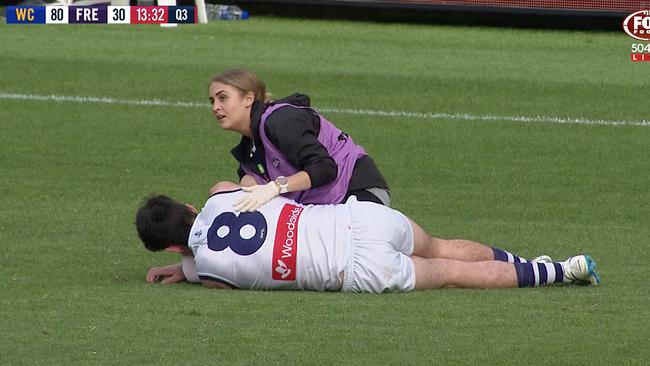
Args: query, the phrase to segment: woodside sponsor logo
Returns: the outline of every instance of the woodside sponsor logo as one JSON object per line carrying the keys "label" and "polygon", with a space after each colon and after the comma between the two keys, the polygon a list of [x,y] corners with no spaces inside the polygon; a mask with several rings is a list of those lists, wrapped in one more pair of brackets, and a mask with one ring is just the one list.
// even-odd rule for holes
{"label": "woodside sponsor logo", "polygon": [[650,10],[640,10],[629,15],[623,22],[623,30],[631,37],[638,40],[646,41],[650,41]]}
{"label": "woodside sponsor logo", "polygon": [[298,236],[298,224],[303,208],[295,205],[285,204],[281,211],[278,221],[277,226],[274,244],[272,267],[272,279],[283,281],[295,281],[296,277],[296,263]]}

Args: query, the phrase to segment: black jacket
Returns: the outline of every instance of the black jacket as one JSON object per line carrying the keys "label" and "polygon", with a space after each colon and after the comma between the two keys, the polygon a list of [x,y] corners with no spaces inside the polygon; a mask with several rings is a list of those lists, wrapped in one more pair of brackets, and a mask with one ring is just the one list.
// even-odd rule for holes
{"label": "black jacket", "polygon": [[[318,140],[318,134],[320,130],[320,121],[318,115],[309,109],[281,108],[272,113],[266,121],[265,131],[271,143],[283,153],[289,162],[299,170],[303,170],[309,174],[313,188],[328,184],[337,177],[337,167],[335,162],[324,147]],[[240,165],[244,166],[266,177],[266,164],[262,142],[259,133],[259,126],[262,115],[268,106],[279,103],[287,103],[300,106],[310,106],[310,100],[307,95],[296,93],[268,104],[258,101],[254,102],[251,111],[251,127],[253,139],[243,136],[240,143],[230,151],[240,164],[238,171],[240,180],[245,174]],[[387,189],[388,187],[385,180],[369,156],[361,156],[356,163],[347,192],[374,187]],[[253,140],[255,141],[255,152],[253,152]]]}

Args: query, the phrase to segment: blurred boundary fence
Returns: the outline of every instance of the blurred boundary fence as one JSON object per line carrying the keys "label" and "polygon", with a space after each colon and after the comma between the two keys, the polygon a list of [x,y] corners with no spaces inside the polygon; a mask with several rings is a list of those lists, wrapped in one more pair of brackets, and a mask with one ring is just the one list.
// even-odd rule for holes
{"label": "blurred boundary fence", "polygon": [[386,22],[401,22],[529,28],[571,29],[578,30],[622,30],[622,22],[627,15],[637,10],[650,9],[650,1],[646,0],[460,0],[399,1],[336,0],[208,0],[208,2],[237,5],[249,11],[252,16],[261,15],[323,19],[347,19]]}

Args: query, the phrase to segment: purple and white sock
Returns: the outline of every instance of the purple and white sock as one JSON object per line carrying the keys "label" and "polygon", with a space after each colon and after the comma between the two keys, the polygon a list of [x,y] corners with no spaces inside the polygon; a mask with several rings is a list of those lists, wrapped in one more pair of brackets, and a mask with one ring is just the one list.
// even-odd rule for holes
{"label": "purple and white sock", "polygon": [[494,260],[499,261],[501,261],[511,263],[521,263],[532,262],[530,261],[515,255],[511,253],[495,247],[492,247],[492,248],[494,255]]}
{"label": "purple and white sock", "polygon": [[529,262],[525,263],[514,263],[517,275],[518,287],[536,287],[554,283],[560,283],[564,282],[564,273],[563,268],[560,262],[546,263]]}

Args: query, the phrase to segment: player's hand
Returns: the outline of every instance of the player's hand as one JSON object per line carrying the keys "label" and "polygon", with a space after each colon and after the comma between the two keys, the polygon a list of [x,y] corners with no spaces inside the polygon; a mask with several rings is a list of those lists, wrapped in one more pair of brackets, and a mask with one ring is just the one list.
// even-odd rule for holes
{"label": "player's hand", "polygon": [[186,280],[185,276],[182,269],[182,265],[179,263],[161,267],[154,267],[150,269],[147,275],[147,282],[150,283],[160,282],[164,284],[172,284],[181,282]]}
{"label": "player's hand", "polygon": [[280,189],[276,183],[272,181],[264,185],[255,185],[248,187],[242,187],[243,191],[250,192],[234,204],[235,210],[244,212],[246,211],[250,212],[255,211],[260,207],[275,197],[279,195]]}

